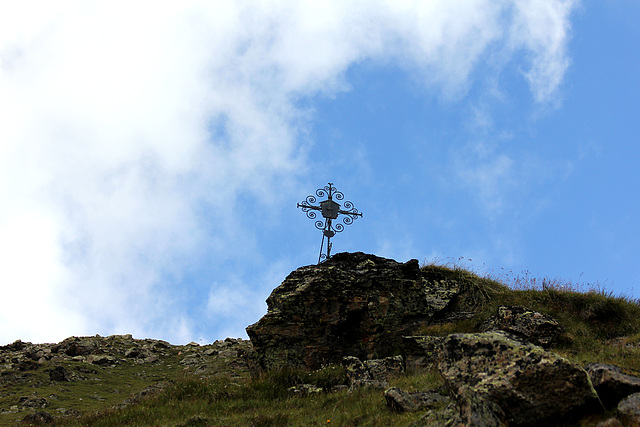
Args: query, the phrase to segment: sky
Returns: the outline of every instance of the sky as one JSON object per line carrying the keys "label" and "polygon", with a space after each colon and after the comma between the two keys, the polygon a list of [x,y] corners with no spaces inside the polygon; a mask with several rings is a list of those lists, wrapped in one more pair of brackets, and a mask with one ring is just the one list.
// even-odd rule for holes
{"label": "sky", "polygon": [[14,341],[57,342],[69,336],[125,334],[180,344],[246,336],[245,328],[266,313],[266,298],[294,269],[317,263],[322,234],[296,205],[330,182],[364,215],[334,237],[332,253],[361,251],[403,262],[411,259],[457,265],[507,281],[544,278],[635,299],[640,298],[640,81],[640,1],[523,0],[413,1],[126,1],[0,1],[0,346]]}

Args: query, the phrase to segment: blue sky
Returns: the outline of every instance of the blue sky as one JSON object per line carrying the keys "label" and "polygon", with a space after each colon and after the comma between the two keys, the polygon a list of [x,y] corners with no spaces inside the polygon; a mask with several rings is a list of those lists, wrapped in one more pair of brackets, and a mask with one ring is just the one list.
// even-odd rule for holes
{"label": "blue sky", "polygon": [[317,262],[321,234],[295,204],[331,181],[365,215],[332,239],[334,252],[361,251],[402,261],[412,259],[457,263],[485,275],[558,279],[634,298],[640,298],[640,223],[639,214],[640,54],[639,1],[497,1],[479,0],[464,2],[275,2],[183,2],[173,5],[153,3],[27,2],[0,5],[0,269],[4,306],[0,314],[0,345],[14,341],[54,342],[72,335],[132,333],[137,338],[151,337],[181,343],[245,336],[244,328],[266,313],[265,297],[294,269]]}

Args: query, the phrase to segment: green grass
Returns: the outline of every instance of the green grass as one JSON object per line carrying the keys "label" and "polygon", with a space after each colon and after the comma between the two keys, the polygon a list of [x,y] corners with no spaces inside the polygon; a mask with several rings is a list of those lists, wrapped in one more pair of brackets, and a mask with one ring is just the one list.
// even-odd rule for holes
{"label": "green grass", "polygon": [[[58,416],[64,411],[94,412],[119,404],[141,391],[147,386],[161,382],[171,381],[178,377],[185,368],[178,363],[181,359],[177,350],[167,350],[168,354],[160,363],[137,364],[132,360],[122,359],[122,362],[114,366],[100,366],[74,361],[48,361],[42,364],[34,363],[32,369],[17,373],[18,378],[0,376],[0,425],[13,425],[27,414],[23,411],[16,412],[18,400],[23,397],[47,399],[48,404],[45,411]],[[48,370],[55,366],[62,366],[76,376],[76,380],[65,382],[54,382],[50,380]],[[114,339],[111,343],[115,348],[121,344]]]}
{"label": "green grass", "polygon": [[523,306],[551,316],[563,326],[564,332],[558,344],[552,350],[579,364],[595,362],[615,364],[631,371],[640,371],[640,301],[621,295],[615,295],[598,284],[573,284],[560,279],[536,278],[526,271],[519,275],[501,274],[499,279],[491,276],[483,277],[456,265],[443,266],[430,263],[421,268],[426,271],[435,271],[449,278],[463,282],[463,291],[470,293],[463,301],[463,308],[476,310],[478,314],[472,319],[426,327],[421,332],[427,335],[443,336],[459,332],[478,332],[481,323],[496,313],[498,307],[504,305]]}
{"label": "green grass", "polygon": [[[118,374],[114,375],[106,372],[96,375],[96,379],[51,385],[36,385],[32,382],[15,386],[8,389],[0,388],[0,405],[9,410],[0,416],[0,425],[7,425],[16,420],[15,416],[9,411],[21,397],[43,397],[48,401],[47,412],[58,414],[57,409],[84,411],[91,411],[118,404],[133,394],[142,390],[149,383],[140,381],[135,376],[122,378]],[[26,414],[20,412],[18,420]],[[37,379],[41,374],[38,373],[33,376]]]}
{"label": "green grass", "polygon": [[[90,425],[97,426],[157,426],[168,425],[201,426],[253,425],[258,426],[293,425],[359,425],[366,426],[389,425],[405,425],[419,419],[423,414],[394,414],[387,409],[381,390],[364,388],[351,391],[326,392],[304,396],[294,395],[288,388],[308,380],[319,379],[329,385],[344,375],[343,370],[333,365],[311,373],[302,370],[284,369],[266,373],[256,378],[246,378],[242,380],[224,378],[206,379],[190,376],[182,377],[158,395],[145,400],[140,404],[117,410],[112,410],[58,423],[57,425],[76,426]],[[407,377],[401,376],[393,384],[406,385]],[[430,386],[429,381],[425,379],[424,386]]]}

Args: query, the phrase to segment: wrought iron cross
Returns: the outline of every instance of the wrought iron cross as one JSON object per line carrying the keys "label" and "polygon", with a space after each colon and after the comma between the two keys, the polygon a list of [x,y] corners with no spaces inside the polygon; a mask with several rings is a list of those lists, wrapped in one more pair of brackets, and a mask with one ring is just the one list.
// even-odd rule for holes
{"label": "wrought iron cross", "polygon": [[[336,233],[344,231],[344,226],[338,222],[333,222],[340,214],[344,215],[342,218],[344,225],[351,225],[355,219],[362,216],[350,201],[344,201],[342,210],[340,204],[333,200],[344,200],[344,194],[336,189],[331,182],[323,188],[317,189],[315,195],[309,195],[302,203],[298,203],[297,207],[302,209],[310,219],[316,219],[317,215],[316,211],[320,211],[326,221],[319,220],[315,221],[315,227],[323,232],[319,258],[318,263],[323,259],[329,259],[332,246],[330,240]],[[326,196],[327,200],[320,202],[319,206],[313,205],[317,201],[316,196],[321,198]],[[326,254],[323,254],[325,236],[327,239]]]}

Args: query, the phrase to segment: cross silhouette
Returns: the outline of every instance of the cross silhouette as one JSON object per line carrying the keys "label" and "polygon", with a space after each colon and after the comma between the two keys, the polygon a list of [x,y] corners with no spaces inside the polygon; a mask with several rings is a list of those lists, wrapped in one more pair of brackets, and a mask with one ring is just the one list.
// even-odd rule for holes
{"label": "cross silhouette", "polygon": [[[319,220],[315,221],[315,227],[323,232],[323,234],[318,263],[323,259],[329,259],[332,246],[330,240],[337,232],[341,232],[345,229],[342,223],[332,221],[337,220],[339,215],[343,215],[342,220],[345,225],[350,225],[354,220],[363,215],[354,206],[350,201],[345,201],[343,204],[344,209],[341,209],[341,205],[334,200],[344,200],[344,194],[333,187],[333,183],[329,183],[323,188],[317,189],[315,195],[310,195],[301,203],[297,203],[297,207],[302,209],[310,219],[316,219],[317,215],[316,211],[320,211],[325,221]],[[316,196],[321,198],[326,196],[327,198],[318,205],[314,205],[317,200]],[[327,247],[326,254],[323,254],[325,236],[327,240]]]}

